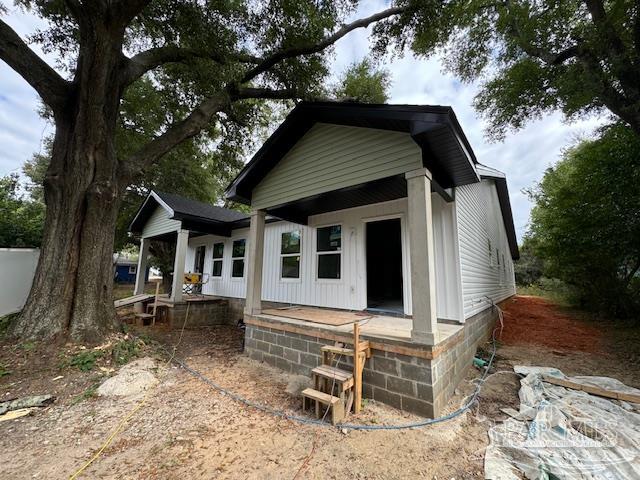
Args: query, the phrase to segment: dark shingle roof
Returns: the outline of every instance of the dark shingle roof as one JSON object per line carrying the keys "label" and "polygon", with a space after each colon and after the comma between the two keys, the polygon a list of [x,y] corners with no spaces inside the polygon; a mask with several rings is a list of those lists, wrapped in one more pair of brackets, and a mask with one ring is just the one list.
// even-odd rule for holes
{"label": "dark shingle roof", "polygon": [[174,218],[178,219],[184,216],[197,217],[202,219],[223,222],[234,222],[249,218],[247,214],[234,210],[217,206],[183,197],[179,195],[156,191],[155,193],[171,208],[174,210]]}
{"label": "dark shingle roof", "polygon": [[249,226],[249,215],[241,212],[186,198],[179,195],[161,192],[151,191],[137,212],[129,227],[129,231],[135,234],[141,234],[150,217],[159,206],[172,211],[170,218],[182,221],[182,228],[197,232],[228,236],[232,229]]}

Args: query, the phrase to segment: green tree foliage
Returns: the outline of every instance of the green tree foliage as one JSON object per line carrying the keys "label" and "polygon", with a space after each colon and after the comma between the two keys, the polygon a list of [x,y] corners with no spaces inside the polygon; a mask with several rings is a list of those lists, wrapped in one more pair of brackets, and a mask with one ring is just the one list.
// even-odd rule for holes
{"label": "green tree foliage", "polygon": [[39,247],[41,242],[44,211],[42,203],[26,198],[18,193],[19,183],[18,176],[14,174],[0,178],[0,247]]}
{"label": "green tree foliage", "polygon": [[338,100],[348,100],[366,103],[386,103],[388,100],[388,90],[391,84],[390,73],[387,69],[376,69],[370,60],[365,58],[364,60],[351,64],[345,71],[341,80],[334,86],[332,94]]}
{"label": "green tree foliage", "polygon": [[640,158],[640,140],[629,127],[617,124],[604,129],[600,138],[581,142],[565,152],[561,161],[547,170],[541,182],[528,193],[535,204],[532,211],[530,233],[532,237],[535,253],[545,259],[544,274],[560,279],[576,288],[582,305],[620,315],[631,315],[640,305]]}
{"label": "green tree foliage", "polygon": [[530,237],[525,237],[525,238],[521,246],[519,247],[520,257],[514,264],[514,271],[516,284],[520,286],[528,286],[536,284],[541,278],[543,274],[543,262],[541,258],[535,254],[535,250],[534,243]]}
{"label": "green tree foliage", "polygon": [[640,135],[640,10],[636,1],[626,0],[607,2],[600,0],[533,1],[525,0],[455,0],[444,2],[429,0],[402,0],[399,5],[407,7],[403,14],[375,26],[374,31],[381,37],[376,48],[384,52],[392,42],[402,51],[407,46],[420,55],[442,54],[448,68],[464,81],[482,81],[482,87],[474,105],[491,121],[487,133],[492,138],[501,139],[509,128],[519,128],[528,120],[538,118],[547,112],[559,109],[570,119],[607,110],[624,121]]}

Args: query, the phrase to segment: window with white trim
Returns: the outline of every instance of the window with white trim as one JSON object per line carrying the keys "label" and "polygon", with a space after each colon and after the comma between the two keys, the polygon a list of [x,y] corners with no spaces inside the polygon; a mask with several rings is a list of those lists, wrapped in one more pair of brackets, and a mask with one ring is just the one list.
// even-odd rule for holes
{"label": "window with white trim", "polygon": [[299,229],[295,231],[281,233],[281,279],[300,279],[301,240],[301,233]]}
{"label": "window with white trim", "polygon": [[135,265],[130,265],[128,270],[129,274],[134,275],[136,274],[137,270],[137,266]]}
{"label": "window with white trim", "polygon": [[242,278],[244,275],[244,263],[246,241],[245,239],[233,240],[232,251],[232,278]]}
{"label": "window with white trim", "polygon": [[222,275],[223,262],[224,248],[224,243],[220,242],[218,243],[214,243],[213,248],[213,256],[212,277],[221,277]]}
{"label": "window with white trim", "polygon": [[341,279],[341,225],[333,225],[324,227],[317,228],[316,233],[317,279]]}

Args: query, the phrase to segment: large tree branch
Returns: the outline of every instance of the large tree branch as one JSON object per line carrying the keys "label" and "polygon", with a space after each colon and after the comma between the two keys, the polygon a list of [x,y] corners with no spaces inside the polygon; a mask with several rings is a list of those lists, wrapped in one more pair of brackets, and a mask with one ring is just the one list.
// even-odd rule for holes
{"label": "large tree branch", "polygon": [[184,119],[170,127],[162,134],[152,140],[126,160],[124,166],[124,173],[127,182],[143,171],[147,167],[182,142],[193,137],[202,131],[216,114],[225,110],[235,101],[252,98],[261,99],[293,99],[299,97],[295,91],[289,89],[275,90],[267,88],[253,88],[230,88],[224,92],[205,100]]}
{"label": "large tree branch", "polygon": [[167,63],[171,63],[184,62],[194,58],[206,58],[220,64],[224,64],[233,61],[245,63],[258,63],[259,59],[251,55],[242,53],[224,54],[218,52],[207,50],[184,48],[173,46],[166,46],[148,49],[126,60],[127,66],[123,75],[122,82],[123,86],[128,86],[147,72]]}
{"label": "large tree branch", "polygon": [[365,28],[373,23],[398,14],[402,13],[407,9],[404,7],[393,7],[372,15],[344,25],[337,31],[314,44],[285,48],[275,52],[265,58],[257,65],[246,73],[240,82],[242,84],[247,83],[259,75],[265,72],[278,63],[286,59],[304,55],[310,55],[322,51],[352,31],[359,28]]}
{"label": "large tree branch", "polygon": [[35,89],[45,104],[51,107],[54,111],[64,103],[70,88],[70,83],[65,80],[32,50],[26,44],[8,24],[0,19],[0,59],[5,62]]}

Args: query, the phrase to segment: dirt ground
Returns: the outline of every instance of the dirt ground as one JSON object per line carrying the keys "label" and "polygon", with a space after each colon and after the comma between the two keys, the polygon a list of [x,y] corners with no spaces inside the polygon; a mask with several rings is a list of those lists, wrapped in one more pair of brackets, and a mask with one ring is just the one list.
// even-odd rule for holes
{"label": "dirt ground", "polygon": [[[597,322],[564,312],[535,297],[517,297],[505,303],[506,316],[494,372],[483,386],[479,407],[449,422],[414,430],[390,431],[347,431],[303,425],[263,413],[221,394],[177,366],[157,369],[161,384],[147,395],[145,403],[130,419],[111,444],[80,478],[139,479],[215,479],[372,478],[418,478],[461,479],[483,477],[483,455],[488,441],[486,433],[492,422],[504,418],[500,408],[518,405],[518,379],[510,370],[514,363],[553,365],[570,374],[612,375],[630,385],[639,386],[638,338],[631,327]],[[0,343],[0,364],[10,373],[0,377],[0,401],[28,394],[55,394],[56,402],[30,416],[0,423],[0,478],[68,478],[95,453],[122,419],[138,405],[142,397],[116,399],[92,396],[94,386],[115,372],[114,356],[104,354],[90,372],[82,372],[64,360],[80,351],[78,346]],[[186,330],[175,354],[218,384],[259,403],[300,415],[299,389],[307,379],[286,374],[241,355],[241,333],[232,327]],[[409,423],[421,419],[369,400],[360,415],[350,418],[352,422],[372,425]],[[454,411],[472,390],[479,372],[470,366],[465,380],[447,408]],[[176,345],[181,333],[146,329],[145,333],[164,345]],[[148,337],[137,355],[153,356],[161,363],[168,359]],[[572,345],[571,336],[557,334],[559,329],[576,328],[576,342]],[[619,363],[627,358],[627,368]]]}

